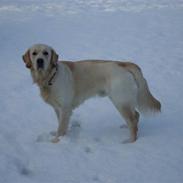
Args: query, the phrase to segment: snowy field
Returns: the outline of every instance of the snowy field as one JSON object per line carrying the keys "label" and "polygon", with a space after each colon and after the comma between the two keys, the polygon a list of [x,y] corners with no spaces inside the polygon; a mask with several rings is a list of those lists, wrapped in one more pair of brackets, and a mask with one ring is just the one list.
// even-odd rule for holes
{"label": "snowy field", "polygon": [[[57,0],[0,0],[0,6],[0,130],[0,183],[113,183],[183,183],[183,178],[183,58],[183,0]],[[38,88],[33,83],[29,72],[25,67],[21,57],[25,50],[34,43],[45,43],[54,47],[59,54],[61,59],[68,59],[72,60],[93,58],[99,59],[132,60],[141,67],[152,92],[162,102],[162,113],[156,116],[142,116],[139,125],[139,138],[134,144],[122,144],[129,134],[128,130],[120,127],[124,121],[107,98],[94,98],[89,100],[73,113],[68,134],[57,144],[53,144],[48,141],[49,133],[57,127],[56,117],[52,108],[44,103],[40,97]]]}

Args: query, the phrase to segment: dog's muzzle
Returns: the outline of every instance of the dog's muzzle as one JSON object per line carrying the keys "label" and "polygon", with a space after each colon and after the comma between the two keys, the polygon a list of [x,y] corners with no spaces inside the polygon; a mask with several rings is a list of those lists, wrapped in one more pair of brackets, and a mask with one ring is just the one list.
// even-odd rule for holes
{"label": "dog's muzzle", "polygon": [[37,61],[37,69],[43,69],[44,67],[44,60],[42,58],[38,58]]}

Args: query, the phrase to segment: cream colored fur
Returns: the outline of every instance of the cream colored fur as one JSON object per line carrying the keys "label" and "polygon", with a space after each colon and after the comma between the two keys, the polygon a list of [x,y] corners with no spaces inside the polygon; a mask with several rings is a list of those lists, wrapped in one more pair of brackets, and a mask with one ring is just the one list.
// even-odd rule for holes
{"label": "cream colored fur", "polygon": [[[29,69],[30,68],[34,82],[38,84],[42,98],[55,109],[59,125],[56,134],[52,141],[57,142],[59,141],[59,137],[65,135],[68,127],[69,119],[72,113],[72,111],[87,99],[96,95],[104,96],[108,96],[116,108],[125,119],[130,131],[130,139],[126,142],[134,142],[137,138],[139,114],[137,111],[141,112],[150,111],[160,111],[161,105],[159,101],[153,97],[149,90],[147,83],[143,76],[140,68],[135,64],[128,62],[97,60],[89,60],[73,62],[65,61],[58,62],[58,56],[52,48],[46,45],[38,44],[28,49],[26,53],[24,54],[23,59]],[[45,68],[37,71],[36,64],[38,58],[42,58],[44,60]],[[55,72],[56,73],[50,86],[48,82]],[[44,50],[48,52],[47,56],[43,55]],[[53,68],[53,63],[57,65],[57,73],[54,66]],[[36,51],[37,55],[35,56],[32,54]]]}

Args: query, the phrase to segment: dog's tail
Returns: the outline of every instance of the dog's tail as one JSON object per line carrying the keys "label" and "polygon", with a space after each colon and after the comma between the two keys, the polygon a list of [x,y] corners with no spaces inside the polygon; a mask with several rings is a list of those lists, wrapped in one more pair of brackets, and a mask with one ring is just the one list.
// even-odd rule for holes
{"label": "dog's tail", "polygon": [[154,97],[153,96],[150,91],[146,80],[143,76],[141,69],[135,64],[131,63],[127,65],[127,69],[133,76],[138,87],[137,105],[138,105],[137,107],[139,111],[144,113],[151,112],[160,112],[161,110],[161,103]]}

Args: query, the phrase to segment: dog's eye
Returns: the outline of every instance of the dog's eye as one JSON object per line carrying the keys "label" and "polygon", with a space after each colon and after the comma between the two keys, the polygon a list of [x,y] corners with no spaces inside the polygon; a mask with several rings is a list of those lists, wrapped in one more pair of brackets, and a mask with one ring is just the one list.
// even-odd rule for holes
{"label": "dog's eye", "polygon": [[38,55],[36,54],[38,53],[34,51],[32,54],[34,56]]}
{"label": "dog's eye", "polygon": [[46,50],[45,52],[44,50],[43,55],[48,56],[48,52]]}

